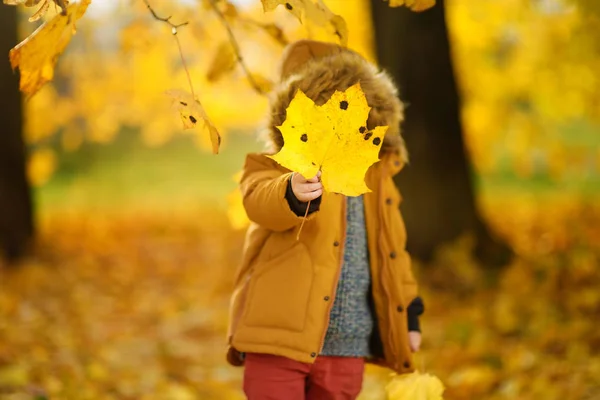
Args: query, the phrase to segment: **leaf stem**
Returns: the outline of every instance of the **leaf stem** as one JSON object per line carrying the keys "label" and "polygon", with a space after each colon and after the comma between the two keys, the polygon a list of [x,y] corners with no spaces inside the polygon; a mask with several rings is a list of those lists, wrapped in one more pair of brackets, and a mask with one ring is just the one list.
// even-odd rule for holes
{"label": "leaf stem", "polygon": [[296,240],[299,240],[304,224],[307,218],[308,213],[311,202],[311,200],[309,200],[307,204],[306,211],[299,229],[296,238]]}
{"label": "leaf stem", "polygon": [[189,21],[177,24],[171,22],[172,16],[164,17],[160,17],[151,6],[147,0],[143,0],[146,6],[154,18],[159,21],[163,22],[167,24],[171,27],[171,31],[174,37],[177,44],[183,67],[186,73],[192,96],[194,99],[196,98],[195,93],[193,86],[191,77],[184,55],[180,40],[177,35],[179,28],[189,24]]}
{"label": "leaf stem", "polygon": [[174,35],[175,39],[178,46],[179,51],[183,67],[186,73],[192,96],[196,101],[196,98],[194,90],[190,73],[185,59],[180,41],[175,30]]}
{"label": "leaf stem", "polygon": [[209,0],[211,6],[220,19],[224,26],[228,34],[229,39],[231,44],[233,48],[238,62],[247,76],[248,80],[255,91],[259,94],[264,95],[265,93],[258,84],[250,72],[246,64],[243,59],[239,45],[231,28],[231,27],[226,18],[219,8],[215,0]]}

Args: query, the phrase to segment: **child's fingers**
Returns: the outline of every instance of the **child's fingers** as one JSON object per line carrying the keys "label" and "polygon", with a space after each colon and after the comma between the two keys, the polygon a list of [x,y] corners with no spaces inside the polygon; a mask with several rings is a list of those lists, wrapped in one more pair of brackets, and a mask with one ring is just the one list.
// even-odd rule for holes
{"label": "child's fingers", "polygon": [[300,190],[298,191],[305,193],[313,192],[317,190],[319,190],[323,188],[321,182],[317,182],[313,183],[307,183],[301,184],[299,188]]}
{"label": "child's fingers", "polygon": [[319,189],[314,191],[300,194],[298,198],[300,201],[305,202],[311,201],[316,199],[322,195],[323,191],[322,189]]}
{"label": "child's fingers", "polygon": [[409,344],[412,351],[412,352],[416,352],[419,351],[421,345],[422,337],[420,332],[416,331],[409,331]]}
{"label": "child's fingers", "polygon": [[320,182],[320,170],[315,176],[305,181],[313,183]]}

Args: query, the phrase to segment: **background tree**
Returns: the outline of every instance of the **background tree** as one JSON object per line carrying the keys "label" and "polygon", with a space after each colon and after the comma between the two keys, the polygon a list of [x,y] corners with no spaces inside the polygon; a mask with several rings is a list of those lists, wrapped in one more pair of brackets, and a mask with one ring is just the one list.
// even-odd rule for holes
{"label": "background tree", "polygon": [[0,256],[2,252],[7,259],[12,260],[22,255],[33,234],[33,217],[31,197],[26,177],[26,164],[25,147],[22,135],[22,108],[18,77],[11,69],[7,55],[10,49],[18,42],[17,31],[17,9],[13,7],[0,7],[0,53],[5,55],[0,63],[0,120],[3,132],[0,136]]}
{"label": "background tree", "polygon": [[405,195],[402,207],[408,233],[408,250],[420,259],[429,260],[438,246],[453,240],[463,233],[472,232],[476,237],[476,253],[482,261],[497,264],[504,264],[509,250],[505,245],[493,239],[478,211],[475,199],[472,175],[465,148],[459,110],[460,106],[459,97],[451,56],[445,17],[445,1],[440,1],[430,10],[418,14],[405,8],[391,8],[382,1],[372,0],[372,12],[377,54],[380,65],[392,74],[399,85],[402,99],[406,104],[403,132],[412,162],[397,178],[397,184]]}

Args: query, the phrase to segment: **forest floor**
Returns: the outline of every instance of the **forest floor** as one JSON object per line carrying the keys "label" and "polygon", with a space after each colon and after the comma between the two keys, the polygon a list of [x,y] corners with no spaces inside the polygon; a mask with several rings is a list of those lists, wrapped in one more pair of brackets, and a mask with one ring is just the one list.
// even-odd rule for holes
{"label": "forest floor", "polygon": [[[0,267],[0,400],[42,399],[241,400],[241,370],[227,365],[224,358],[228,300],[233,272],[239,261],[244,233],[231,228],[225,210],[207,202],[153,212],[128,205],[111,211],[87,210],[83,207],[43,207],[40,213],[39,238],[34,254],[17,267]],[[445,399],[600,400],[600,273],[600,202],[589,196],[567,196],[558,193],[538,201],[528,195],[484,196],[479,200],[492,229],[510,244],[517,256],[501,271],[488,271],[471,258],[472,239],[466,236],[439,251],[434,262],[427,266],[416,263],[414,267],[427,308],[422,323],[424,342],[416,360],[419,370],[437,375],[446,386]],[[389,371],[369,367],[361,400],[382,400]],[[60,198],[58,189],[42,199]]]}

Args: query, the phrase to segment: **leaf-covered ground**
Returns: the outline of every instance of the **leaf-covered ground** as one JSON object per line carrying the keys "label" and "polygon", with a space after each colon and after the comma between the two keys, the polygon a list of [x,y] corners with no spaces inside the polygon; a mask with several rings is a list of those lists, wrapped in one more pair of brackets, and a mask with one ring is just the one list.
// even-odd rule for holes
{"label": "leaf-covered ground", "polygon": [[[0,268],[0,399],[8,399],[226,399],[243,399],[240,388],[241,370],[227,366],[224,360],[226,312],[232,273],[239,259],[244,234],[230,229],[224,213],[209,210],[176,214],[103,214],[51,212],[43,218],[37,253],[18,268]],[[508,201],[485,205],[491,224],[512,244],[517,255],[511,265],[499,273],[483,273],[469,255],[470,241],[467,237],[440,251],[435,264],[427,268],[416,265],[427,307],[423,324],[425,349],[416,359],[421,368],[440,377],[447,387],[445,399],[538,399],[600,399],[600,273],[600,207],[574,201],[552,202],[536,206],[528,202]],[[361,399],[381,399],[388,372],[370,368]]]}

